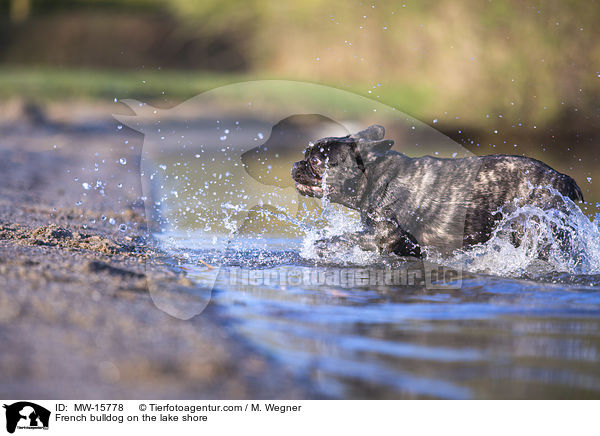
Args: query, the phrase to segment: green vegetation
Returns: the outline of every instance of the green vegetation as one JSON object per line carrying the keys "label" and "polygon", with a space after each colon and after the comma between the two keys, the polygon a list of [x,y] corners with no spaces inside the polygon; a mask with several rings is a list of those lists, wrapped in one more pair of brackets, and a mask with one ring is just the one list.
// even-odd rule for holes
{"label": "green vegetation", "polygon": [[130,71],[87,69],[63,69],[46,67],[41,68],[5,67],[0,69],[0,94],[1,98],[19,97],[42,100],[53,99],[94,99],[111,100],[115,98],[137,98],[159,101],[165,98],[175,102],[187,99],[203,91],[237,81],[244,80],[244,75],[203,72],[188,72]]}
{"label": "green vegetation", "polygon": [[[7,27],[0,34],[0,63],[15,67],[0,70],[0,95],[42,96],[47,98],[80,97],[106,98],[123,97],[162,99],[163,90],[170,102],[181,101],[202,91],[235,81],[264,78],[293,79],[325,84],[376,98],[422,119],[477,126],[486,123],[485,117],[501,118],[498,123],[540,125],[560,122],[570,126],[575,111],[578,124],[593,125],[600,88],[599,5],[592,2],[499,0],[480,2],[458,2],[454,0],[383,0],[366,2],[359,0],[296,0],[281,2],[266,0],[196,0],[0,0],[0,17],[5,14]],[[30,69],[41,65],[76,69]]]}
{"label": "green vegetation", "polygon": [[[159,106],[171,106],[203,92],[228,84],[252,80],[274,79],[266,75],[251,74],[178,71],[132,71],[81,69],[31,68],[5,68],[0,68],[0,98],[7,99],[16,97],[33,100],[43,101],[59,99],[90,99],[111,101],[115,98],[121,99],[130,98],[152,102]],[[419,88],[406,85],[387,88],[385,94],[377,98],[379,93],[369,93],[371,86],[360,84],[354,84],[345,86],[323,83],[374,99],[417,116],[426,116],[433,98],[432,92],[424,87]],[[281,98],[294,98],[290,94]]]}

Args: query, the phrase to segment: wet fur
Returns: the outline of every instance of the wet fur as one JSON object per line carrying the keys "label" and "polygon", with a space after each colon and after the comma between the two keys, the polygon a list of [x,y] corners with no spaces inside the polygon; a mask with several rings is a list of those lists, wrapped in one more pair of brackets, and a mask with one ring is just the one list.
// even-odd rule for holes
{"label": "wet fur", "polygon": [[[327,166],[327,184],[331,201],[359,211],[365,231],[319,242],[322,247],[333,244],[358,245],[367,250],[380,250],[406,256],[421,257],[423,247],[435,248],[438,252],[447,253],[459,248],[487,241],[496,223],[501,217],[500,208],[508,208],[516,198],[518,205],[531,204],[544,209],[559,207],[555,197],[548,189],[531,189],[535,187],[550,187],[574,201],[583,201],[583,195],[573,178],[558,172],[540,161],[522,156],[498,155],[452,159],[429,157],[411,158],[390,149],[394,141],[384,140],[384,129],[380,126],[372,126],[368,129],[348,137],[322,139],[306,150],[305,159],[294,164],[292,175],[301,194],[320,197],[319,187]],[[311,158],[316,155],[323,159],[322,165],[311,165]]]}

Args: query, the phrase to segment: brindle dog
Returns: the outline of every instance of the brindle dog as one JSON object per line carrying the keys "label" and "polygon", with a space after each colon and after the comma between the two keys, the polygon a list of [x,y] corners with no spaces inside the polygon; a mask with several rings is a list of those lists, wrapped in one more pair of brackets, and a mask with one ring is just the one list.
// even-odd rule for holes
{"label": "brindle dog", "polygon": [[322,197],[325,189],[331,201],[359,211],[364,228],[362,232],[344,235],[328,240],[320,240],[317,245],[323,248],[334,243],[348,246],[357,245],[366,250],[379,250],[405,256],[421,257],[424,247],[430,247],[442,253],[488,241],[496,223],[511,206],[530,204],[545,209],[561,207],[554,190],[574,201],[583,201],[582,191],[572,178],[535,159],[519,156],[501,155],[448,159],[427,156],[415,158],[390,150],[395,142],[384,139],[385,131],[382,126],[374,125],[352,136],[322,138],[306,149],[304,159],[293,165],[292,174],[297,190],[305,196]]}

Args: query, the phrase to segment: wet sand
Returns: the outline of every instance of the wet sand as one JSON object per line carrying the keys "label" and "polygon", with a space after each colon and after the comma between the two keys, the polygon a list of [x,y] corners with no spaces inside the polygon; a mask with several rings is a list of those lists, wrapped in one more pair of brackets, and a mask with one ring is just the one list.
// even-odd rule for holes
{"label": "wet sand", "polygon": [[139,133],[123,128],[110,116],[111,112],[128,113],[121,105],[64,104],[44,109],[12,102],[4,104],[0,128],[0,340],[4,346],[0,358],[0,397],[7,399],[45,399],[80,398],[84,399],[187,398],[211,399],[240,398],[299,398],[312,396],[302,382],[250,347],[227,328],[216,306],[212,304],[200,315],[186,322],[172,317],[154,306],[148,291],[147,280],[154,280],[175,304],[185,304],[194,285],[182,271],[172,268],[152,245],[144,218],[139,169],[139,159],[143,138]]}

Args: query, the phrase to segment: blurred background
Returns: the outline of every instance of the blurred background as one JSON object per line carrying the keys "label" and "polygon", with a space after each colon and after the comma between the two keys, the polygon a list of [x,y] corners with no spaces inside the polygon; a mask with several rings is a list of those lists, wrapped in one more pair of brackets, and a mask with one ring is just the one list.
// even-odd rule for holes
{"label": "blurred background", "polygon": [[227,0],[0,0],[0,96],[4,107],[33,103],[49,111],[59,102],[113,103],[113,99],[136,98],[167,109],[201,92],[225,84],[254,79],[292,79],[324,84],[376,99],[426,122],[477,154],[502,153],[527,154],[574,176],[591,202],[588,212],[596,212],[595,199],[600,199],[594,173],[598,167],[598,138],[600,82],[600,49],[599,38],[600,6],[598,2],[493,0],[476,2],[446,0],[426,1],[362,1],[312,0],[277,2],[262,0],[235,1]]}

